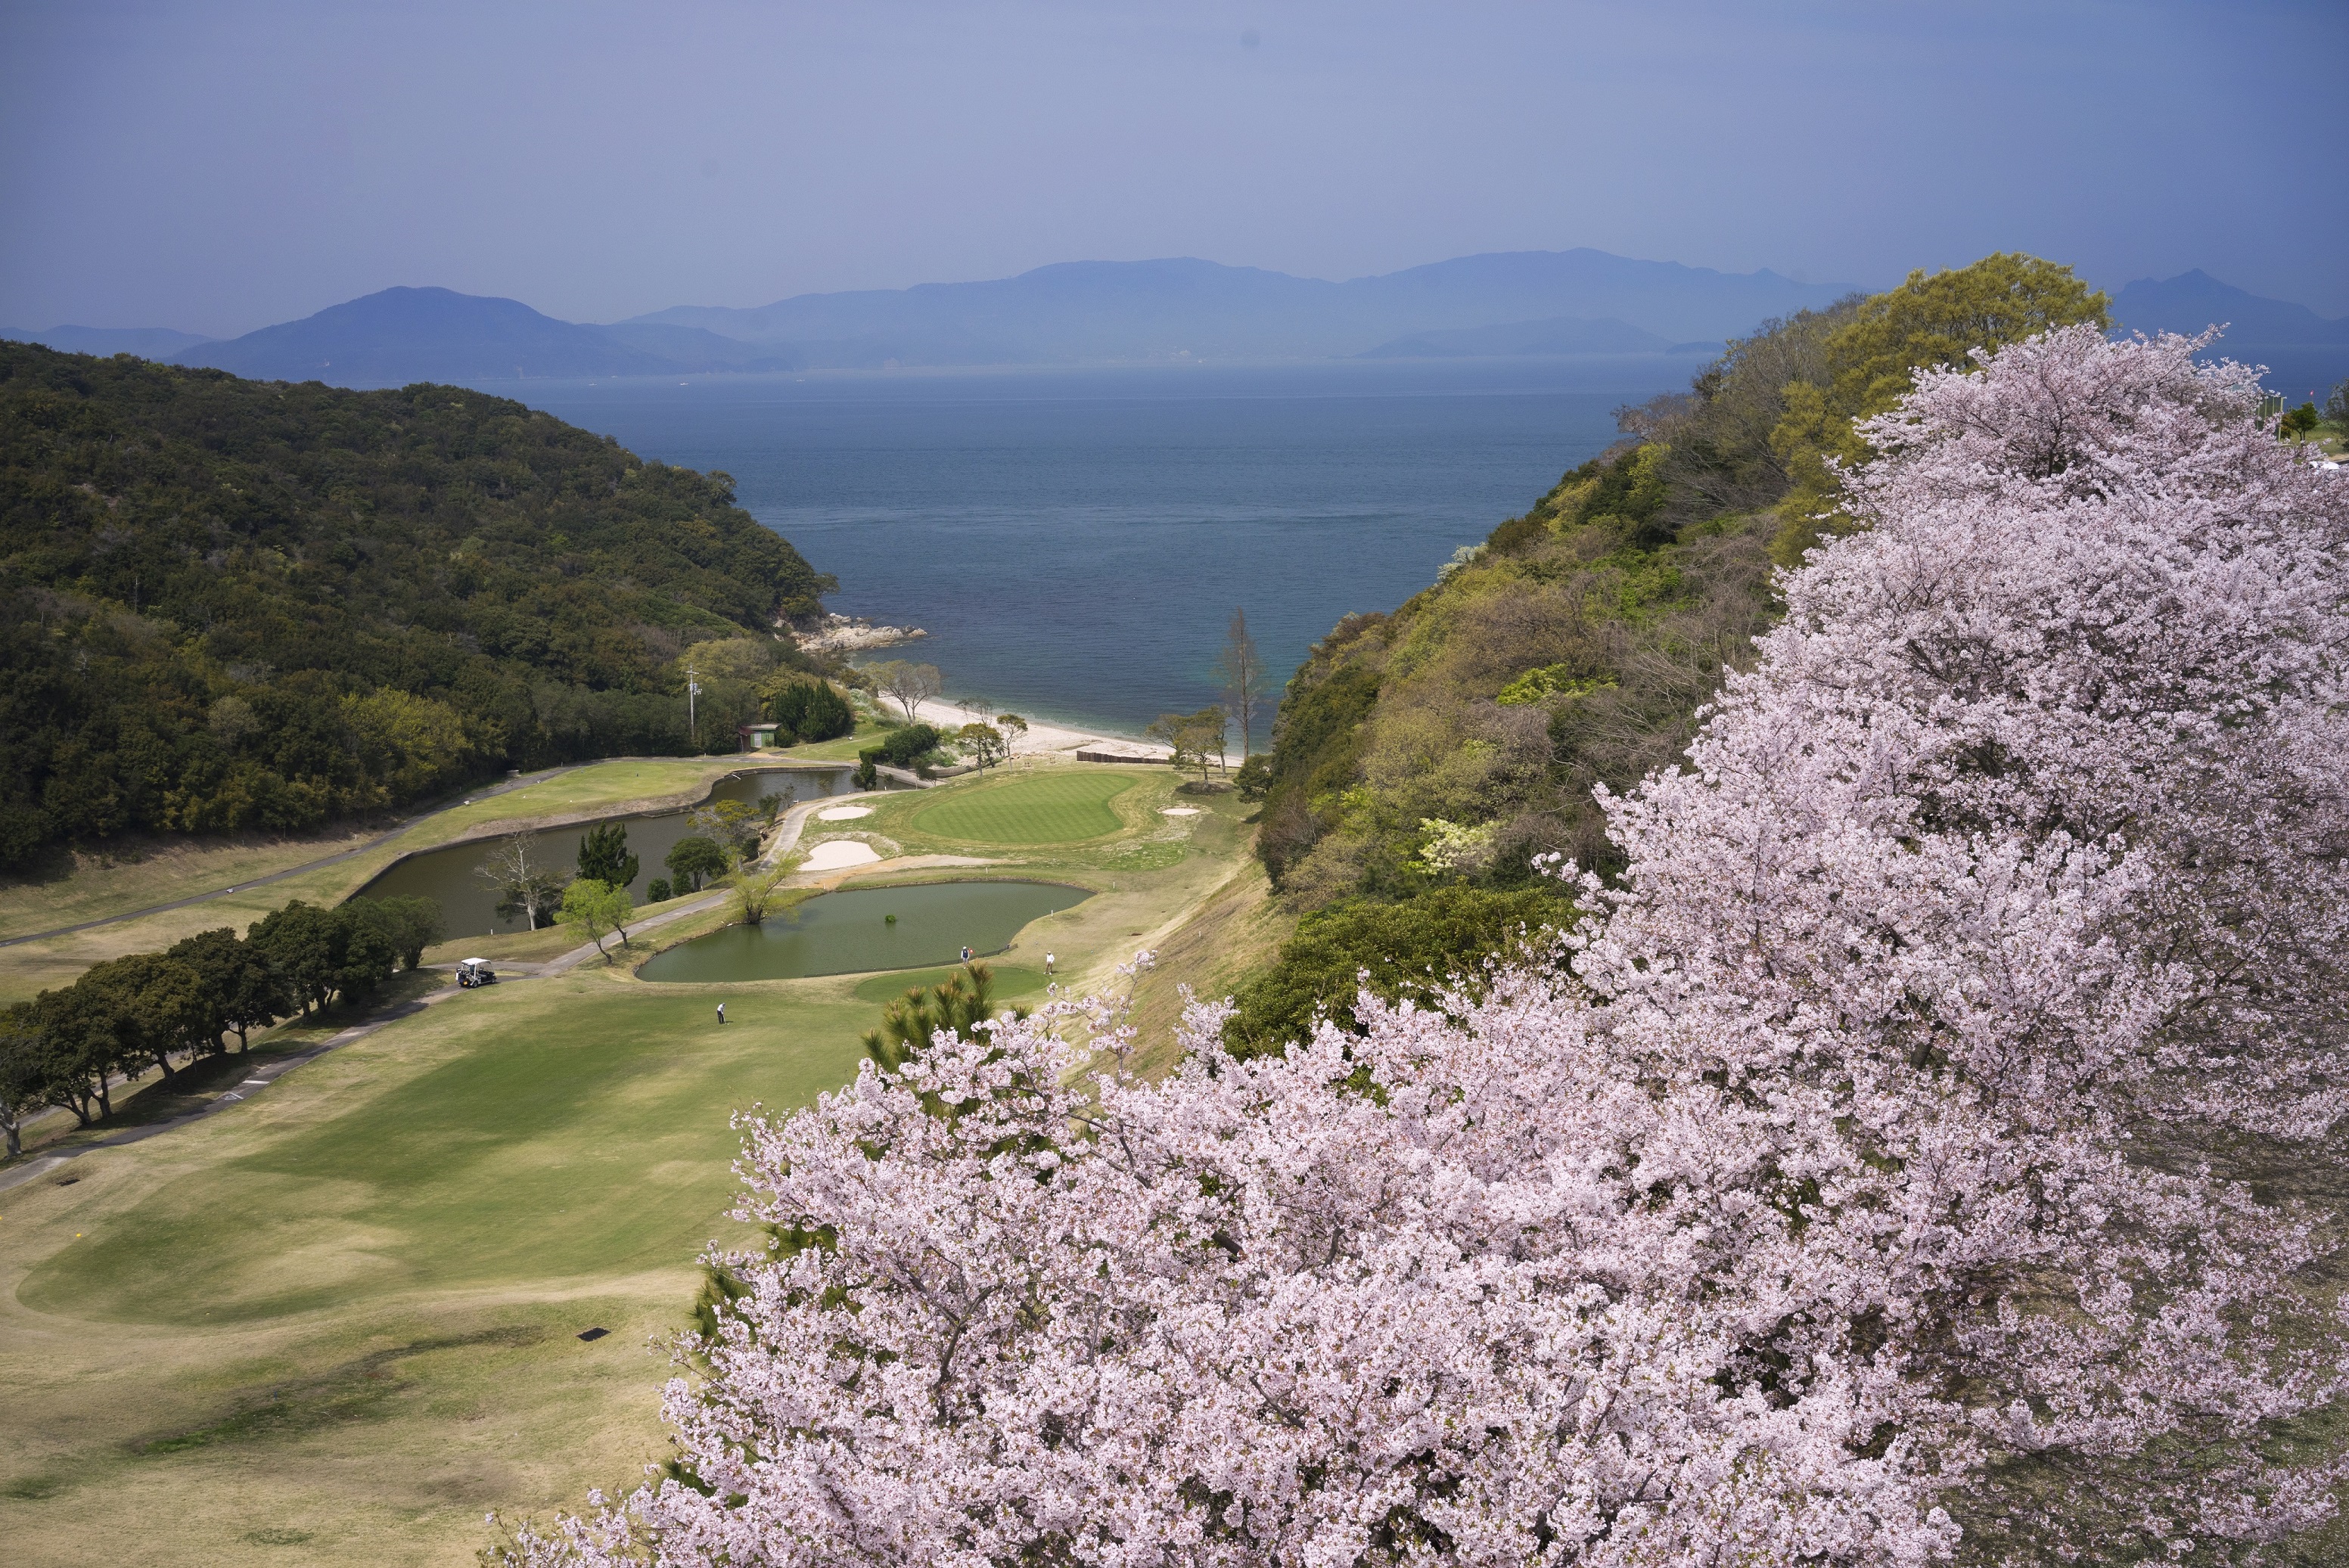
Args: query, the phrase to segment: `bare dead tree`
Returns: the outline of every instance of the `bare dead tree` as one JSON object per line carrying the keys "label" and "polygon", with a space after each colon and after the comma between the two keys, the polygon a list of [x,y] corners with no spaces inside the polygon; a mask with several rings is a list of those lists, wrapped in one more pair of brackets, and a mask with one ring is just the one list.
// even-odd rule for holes
{"label": "bare dead tree", "polygon": [[1213,671],[1226,698],[1226,707],[1242,728],[1243,761],[1251,754],[1253,716],[1265,696],[1266,676],[1263,662],[1249,634],[1242,609],[1237,607],[1228,627],[1225,645]]}

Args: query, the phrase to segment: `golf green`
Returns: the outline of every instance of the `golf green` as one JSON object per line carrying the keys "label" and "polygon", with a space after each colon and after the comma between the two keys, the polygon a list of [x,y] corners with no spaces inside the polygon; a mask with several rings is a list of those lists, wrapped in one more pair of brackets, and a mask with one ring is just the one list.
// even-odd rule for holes
{"label": "golf green", "polygon": [[914,830],[936,837],[978,843],[1017,845],[1068,843],[1098,838],[1117,831],[1123,823],[1110,803],[1136,784],[1131,774],[1063,769],[982,788],[958,790],[915,810],[908,824]]}

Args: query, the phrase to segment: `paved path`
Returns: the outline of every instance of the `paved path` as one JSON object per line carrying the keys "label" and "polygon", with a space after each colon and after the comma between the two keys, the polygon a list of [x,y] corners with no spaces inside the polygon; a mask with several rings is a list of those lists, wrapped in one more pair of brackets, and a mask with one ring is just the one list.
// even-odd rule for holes
{"label": "paved path", "polygon": [[[853,792],[816,799],[793,806],[784,814],[777,835],[757,863],[766,866],[795,848],[809,821],[818,810],[885,791]],[[492,964],[502,975],[510,973],[528,976],[542,976],[561,974],[585,962],[607,954],[611,951],[591,942],[541,963]],[[719,907],[732,894],[721,891],[704,894],[686,903],[628,925],[631,935]],[[454,970],[454,964],[434,966]]]}

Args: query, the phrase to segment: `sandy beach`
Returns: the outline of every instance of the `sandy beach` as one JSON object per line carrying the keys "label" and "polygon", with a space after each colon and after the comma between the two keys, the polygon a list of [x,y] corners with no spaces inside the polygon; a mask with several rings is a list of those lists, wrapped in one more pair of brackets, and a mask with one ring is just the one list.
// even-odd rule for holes
{"label": "sandy beach", "polygon": [[[1013,756],[1071,753],[1080,749],[1100,749],[1163,760],[1170,755],[1168,747],[1143,739],[1062,727],[1031,719],[1025,736],[1011,736]],[[964,725],[983,720],[983,715],[943,699],[932,699],[917,705],[917,720],[949,733]],[[897,712],[895,703],[884,703],[885,710]]]}

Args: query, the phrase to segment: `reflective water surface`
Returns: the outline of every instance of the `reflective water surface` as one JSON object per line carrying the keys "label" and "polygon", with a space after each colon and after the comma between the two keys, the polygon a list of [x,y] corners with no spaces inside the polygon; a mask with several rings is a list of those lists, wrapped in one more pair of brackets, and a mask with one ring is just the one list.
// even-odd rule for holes
{"label": "reflective water surface", "polygon": [[[466,842],[417,854],[394,864],[370,881],[356,897],[420,896],[432,898],[441,906],[448,937],[523,930],[523,921],[500,919],[494,910],[500,895],[476,871],[502,841],[492,839]],[[669,876],[663,861],[671,847],[690,832],[689,810],[605,819],[546,830],[535,836],[534,861],[566,878],[575,873],[577,849],[585,833],[605,820],[626,824],[628,850],[639,858],[639,873],[629,891],[639,903],[645,900],[650,881]],[[849,769],[801,767],[796,769],[748,770],[720,779],[709,799],[756,803],[770,796],[780,798],[779,811],[795,802],[845,791]]]}
{"label": "reflective water surface", "polygon": [[[1003,953],[1029,923],[1075,905],[1092,895],[1087,889],[1056,883],[1014,881],[961,881],[846,891],[821,895],[757,926],[733,926],[678,945],[653,957],[639,973],[647,981],[703,983],[773,979],[925,967],[955,962],[966,944],[978,956]],[[1040,964],[1041,945],[1033,938],[1023,944]]]}

